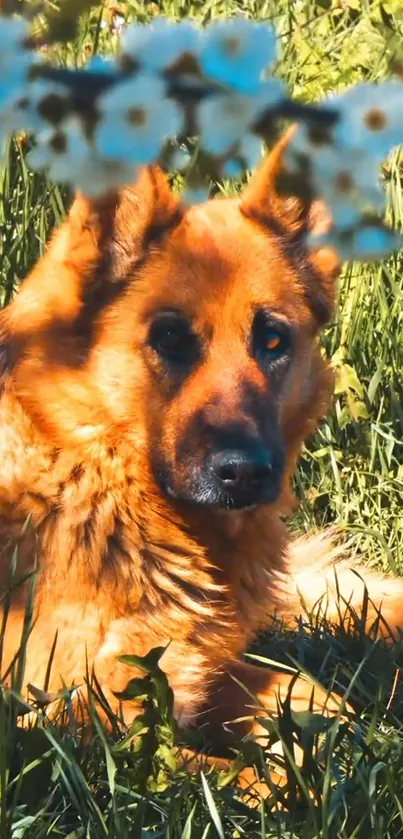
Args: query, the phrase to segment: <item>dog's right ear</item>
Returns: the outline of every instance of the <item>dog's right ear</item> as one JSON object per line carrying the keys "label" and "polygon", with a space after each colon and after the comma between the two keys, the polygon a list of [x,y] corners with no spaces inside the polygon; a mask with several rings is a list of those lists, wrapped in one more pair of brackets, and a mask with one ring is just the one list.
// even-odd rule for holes
{"label": "dog's right ear", "polygon": [[142,168],[135,184],[110,193],[102,199],[93,200],[77,194],[66,220],[54,235],[43,257],[22,285],[21,289],[5,312],[5,321],[14,336],[32,333],[45,328],[53,322],[67,322],[77,318],[83,305],[91,299],[97,304],[119,293],[150,245],[180,221],[182,211],[179,199],[172,192],[165,174],[157,166]]}
{"label": "dog's right ear", "polygon": [[[307,293],[316,311],[320,325],[324,324],[329,318],[334,306],[335,288],[335,280],[340,272],[341,266],[340,258],[332,247],[325,245],[312,252],[306,248],[305,238],[308,233],[318,236],[328,232],[331,226],[331,214],[323,201],[311,197],[308,192],[304,196],[292,194],[292,190],[295,185],[290,178],[286,163],[286,150],[297,128],[293,125],[281,138],[252,177],[241,198],[241,211],[247,217],[253,219],[269,232],[276,232],[285,247],[289,245],[290,252],[298,255],[299,265],[306,265]],[[279,187],[283,179],[288,181],[288,194],[284,195]]]}

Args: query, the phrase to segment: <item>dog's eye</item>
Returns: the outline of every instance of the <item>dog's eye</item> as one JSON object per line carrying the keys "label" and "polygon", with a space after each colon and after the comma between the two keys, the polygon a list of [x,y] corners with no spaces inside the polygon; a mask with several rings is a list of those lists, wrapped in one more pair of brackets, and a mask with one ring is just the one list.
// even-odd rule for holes
{"label": "dog's eye", "polygon": [[197,351],[197,342],[195,336],[186,320],[176,315],[168,314],[161,316],[153,322],[150,332],[149,341],[154,350],[166,361],[180,363],[189,363],[195,358]]}
{"label": "dog's eye", "polygon": [[287,324],[278,325],[267,313],[261,311],[256,314],[253,324],[252,335],[252,351],[254,355],[260,362],[266,366],[278,361],[286,360],[290,356],[291,348],[291,336]]}
{"label": "dog's eye", "polygon": [[288,350],[288,340],[285,335],[272,328],[268,328],[266,334],[266,344],[265,349],[268,354],[274,357],[278,357]]}

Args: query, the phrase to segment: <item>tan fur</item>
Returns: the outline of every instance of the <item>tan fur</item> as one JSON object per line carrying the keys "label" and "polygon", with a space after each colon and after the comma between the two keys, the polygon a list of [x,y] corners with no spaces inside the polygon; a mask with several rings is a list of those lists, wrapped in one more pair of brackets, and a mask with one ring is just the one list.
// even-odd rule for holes
{"label": "tan fur", "polygon": [[[121,653],[144,655],[154,646],[168,645],[162,663],[174,691],[176,716],[182,724],[196,725],[201,711],[217,741],[225,736],[221,723],[243,715],[250,699],[230,676],[236,674],[271,712],[276,710],[277,694],[287,690],[291,676],[241,663],[240,657],[270,614],[278,611],[291,623],[300,610],[299,589],[311,605],[327,591],[331,615],[335,610],[328,546],[320,537],[293,543],[280,516],[291,507],[290,478],[303,441],[314,430],[329,404],[333,378],[317,347],[317,332],[332,309],[337,261],[328,248],[309,257],[302,244],[304,230],[324,224],[323,208],[280,200],[273,183],[281,164],[282,144],[251,182],[241,202],[218,200],[184,211],[158,170],[145,170],[135,186],[94,205],[78,195],[65,222],[9,307],[0,316],[1,375],[0,384],[0,584],[2,593],[37,567],[34,626],[28,645],[25,682],[43,687],[50,649],[58,635],[49,688],[83,683],[87,658],[113,708],[118,706],[113,692],[122,690],[133,671],[116,660]],[[277,502],[237,513],[188,506],[165,495],[155,481],[149,458],[161,446],[179,488],[189,480],[187,461],[176,461],[177,438],[199,412],[205,423],[224,427],[235,417],[254,428],[254,419],[242,383],[276,410],[287,452],[282,489]],[[185,308],[206,348],[203,360],[179,390],[147,347],[147,330],[151,315],[158,307]],[[294,326],[296,355],[280,393],[273,393],[246,348],[245,333],[253,306],[271,306]],[[364,573],[375,607],[383,603],[392,630],[402,622],[403,582]],[[27,595],[27,583],[14,588],[3,653],[3,668],[18,650]],[[362,584],[343,564],[338,571],[344,597],[355,604],[362,601]],[[300,678],[292,689],[296,706],[307,707],[313,687]],[[203,438],[194,433],[189,443],[202,455]],[[318,708],[329,702],[325,694],[315,692]],[[9,573],[11,556],[17,556],[13,582]],[[137,713],[137,705],[126,709],[127,719]]]}

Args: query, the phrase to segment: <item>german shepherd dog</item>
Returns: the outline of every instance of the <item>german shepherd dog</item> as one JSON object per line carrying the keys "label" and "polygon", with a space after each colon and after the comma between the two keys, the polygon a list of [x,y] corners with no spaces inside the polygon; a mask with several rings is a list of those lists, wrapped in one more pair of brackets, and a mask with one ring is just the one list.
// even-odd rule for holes
{"label": "german shepherd dog", "polygon": [[[202,205],[184,207],[158,168],[145,168],[134,185],[95,203],[79,195],[44,255],[0,318],[0,584],[3,595],[10,587],[10,566],[13,562],[11,603],[3,644],[3,670],[13,659],[20,645],[30,572],[37,566],[33,627],[27,646],[25,682],[43,688],[50,651],[57,635],[48,690],[83,683],[88,661],[112,709],[118,706],[116,695],[133,675],[133,668],[117,660],[122,653],[143,655],[156,646],[167,646],[160,663],[174,692],[174,713],[181,726],[195,726],[201,714],[218,746],[224,745],[230,729],[222,723],[250,715],[251,693],[270,714],[291,686],[292,675],[245,663],[241,657],[271,613],[291,623],[300,610],[300,592],[309,606],[326,594],[330,618],[336,611],[331,547],[322,535],[293,542],[282,520],[291,505],[290,481],[302,444],[329,407],[333,376],[318,347],[318,333],[332,315],[339,264],[336,254],[327,247],[310,254],[304,245],[305,233],[327,230],[328,215],[321,203],[281,197],[275,185],[284,167],[284,137],[237,199],[216,198]],[[380,605],[392,631],[403,621],[403,581],[363,571],[372,605],[371,621]],[[342,559],[337,569],[341,594],[354,605],[362,602],[364,584]],[[299,676],[292,685],[291,701],[297,710],[309,708],[313,685]],[[332,707],[333,698],[315,688],[314,707]],[[238,723],[238,735],[259,730],[258,720]],[[135,702],[126,706],[127,720],[139,711]]]}

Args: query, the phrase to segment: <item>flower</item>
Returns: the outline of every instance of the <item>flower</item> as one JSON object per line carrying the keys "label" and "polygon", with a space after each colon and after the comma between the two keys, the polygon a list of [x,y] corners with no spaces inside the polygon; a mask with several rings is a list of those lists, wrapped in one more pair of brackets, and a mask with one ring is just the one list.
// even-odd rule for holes
{"label": "flower", "polygon": [[323,247],[330,247],[335,249],[343,261],[357,260],[364,261],[379,261],[385,259],[394,251],[403,248],[403,237],[397,232],[383,225],[380,221],[363,219],[358,226],[348,231],[333,231],[324,235],[315,237],[308,237],[308,246],[313,250]]}
{"label": "flower", "polygon": [[384,160],[394,146],[403,144],[403,85],[401,81],[392,80],[381,84],[361,83],[350,89],[344,95],[337,97],[334,101],[341,115],[334,129],[335,141],[341,149],[363,149],[380,161]]}
{"label": "flower", "polygon": [[205,185],[201,185],[192,187],[191,186],[187,187],[182,195],[182,203],[189,205],[204,203],[209,197],[210,187]]}
{"label": "flower", "polygon": [[148,164],[158,159],[163,145],[166,139],[180,133],[183,120],[181,109],[173,102],[165,97],[166,86],[163,80],[153,76],[142,74],[132,79],[119,83],[99,97],[97,104],[100,120],[94,131],[94,145],[99,155],[107,159],[119,159],[131,165]]}
{"label": "flower", "polygon": [[255,168],[260,162],[262,155],[262,139],[252,134],[246,134],[239,144],[237,151],[238,156],[241,157],[245,165],[245,168],[250,170]]}
{"label": "flower", "polygon": [[29,25],[24,19],[11,17],[0,17],[0,114],[13,105],[23,94],[25,86],[28,81],[31,68],[38,59],[34,51],[27,46],[29,34]]}
{"label": "flower", "polygon": [[[353,202],[357,207],[368,206],[379,211],[384,208],[384,195],[380,187],[379,178],[379,169],[376,161],[363,150],[353,149],[343,151],[331,146],[319,148],[311,161],[311,171],[313,184],[317,194],[321,195],[328,203],[333,212],[336,224],[343,226],[343,215],[346,210],[346,202]],[[344,226],[350,227],[353,222],[345,217]],[[339,205],[342,212],[338,213],[339,219],[335,217]]]}
{"label": "flower", "polygon": [[28,163],[34,170],[42,170],[47,169],[51,178],[57,181],[71,182],[78,168],[86,164],[91,154],[91,150],[80,123],[76,117],[71,117],[56,127],[50,127],[37,134],[35,148],[28,153]]}
{"label": "flower", "polygon": [[191,160],[191,156],[189,152],[185,147],[181,146],[181,147],[175,149],[171,152],[170,159],[170,166],[172,170],[180,171],[184,171],[189,165]]}
{"label": "flower", "polygon": [[306,126],[301,126],[291,140],[285,154],[285,163],[290,172],[303,174],[310,182],[315,194],[324,199],[332,215],[334,224],[341,229],[351,228],[361,217],[363,208],[370,207],[378,212],[383,210],[385,201],[384,194],[380,186],[379,168],[376,160],[363,149],[351,148],[342,149],[333,142],[331,132],[327,138],[314,137]]}
{"label": "flower", "polygon": [[227,153],[233,146],[241,141],[243,136],[253,125],[266,109],[276,106],[284,96],[283,87],[280,81],[272,79],[262,83],[254,94],[248,96],[235,93],[223,93],[212,95],[201,102],[198,108],[196,117],[202,146],[210,154],[219,156]]}
{"label": "flower", "polygon": [[99,75],[108,74],[116,70],[116,64],[112,59],[108,58],[98,55],[94,55],[86,62],[84,70],[87,72],[93,72]]}
{"label": "flower", "polygon": [[250,170],[256,167],[260,161],[262,154],[262,142],[260,138],[252,134],[246,134],[242,139],[236,148],[235,157],[232,157],[225,161],[222,167],[223,176],[230,178],[237,178],[242,175],[245,169]]}
{"label": "flower", "polygon": [[86,163],[77,169],[77,172],[72,181],[73,186],[87,196],[94,198],[98,198],[110,191],[134,182],[137,177],[137,168],[120,160],[105,160],[98,157],[95,151],[92,151],[90,156]]}
{"label": "flower", "polygon": [[22,132],[32,134],[40,132],[47,128],[52,120],[47,118],[53,113],[65,111],[68,106],[69,91],[61,85],[40,80],[36,80],[26,85],[23,95],[14,102],[13,106],[0,113],[0,139],[14,133]]}
{"label": "flower", "polygon": [[121,186],[134,180],[136,176],[136,167],[119,160],[102,160],[89,142],[85,134],[81,123],[76,116],[70,116],[56,128],[50,128],[39,133],[36,138],[36,147],[28,153],[28,163],[35,170],[48,170],[49,177],[55,181],[66,182],[79,189],[85,194],[93,197],[97,197],[114,188]]}
{"label": "flower", "polygon": [[300,124],[288,143],[284,153],[284,163],[289,172],[298,174],[309,166],[317,151],[323,148],[328,149],[333,147],[331,136],[317,137],[312,131],[312,127],[304,124]]}
{"label": "flower", "polygon": [[142,69],[148,71],[161,71],[171,66],[186,52],[196,54],[198,50],[198,44],[200,35],[197,28],[187,21],[176,23],[171,22],[163,18],[160,18],[148,25],[131,24],[127,29],[121,41],[121,54],[139,63]]}
{"label": "flower", "polygon": [[199,57],[200,67],[206,76],[228,86],[241,93],[250,93],[258,87],[262,72],[276,60],[276,36],[273,28],[264,24],[253,22],[241,17],[236,17],[228,21],[218,21],[211,24],[204,32]]}

